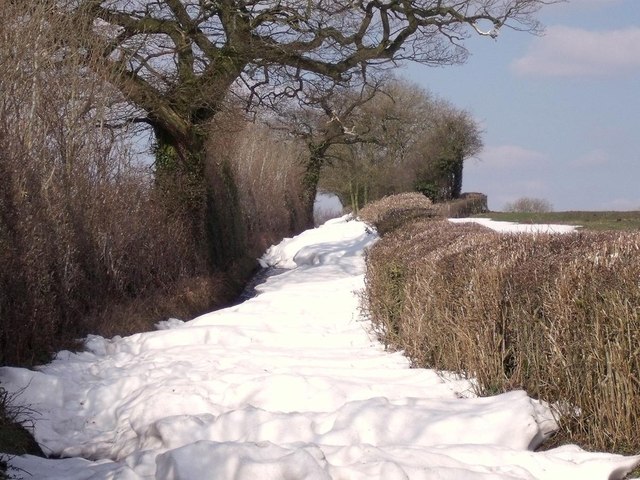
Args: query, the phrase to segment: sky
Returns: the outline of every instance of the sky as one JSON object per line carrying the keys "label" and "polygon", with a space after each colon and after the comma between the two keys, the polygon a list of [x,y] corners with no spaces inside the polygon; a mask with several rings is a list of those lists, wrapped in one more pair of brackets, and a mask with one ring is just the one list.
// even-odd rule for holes
{"label": "sky", "polygon": [[503,28],[497,40],[476,36],[466,43],[471,55],[465,65],[436,68],[412,64],[404,68],[401,75],[470,112],[483,127],[485,150],[465,164],[463,191],[487,193],[490,210],[502,210],[506,204],[522,197],[547,199],[556,211],[575,210],[640,210],[640,0],[571,0],[565,3],[545,6],[537,15],[547,29],[542,37]]}

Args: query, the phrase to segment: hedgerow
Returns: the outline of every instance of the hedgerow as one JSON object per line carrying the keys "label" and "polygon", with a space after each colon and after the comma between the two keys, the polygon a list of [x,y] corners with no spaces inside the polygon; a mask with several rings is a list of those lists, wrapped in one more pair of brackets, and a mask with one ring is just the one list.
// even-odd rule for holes
{"label": "hedgerow", "polygon": [[367,255],[366,304],[383,342],[390,348],[404,350],[416,366],[452,371],[477,379],[477,394],[485,395],[520,389],[553,405],[561,426],[555,442],[572,441],[589,448],[632,453],[640,442],[638,427],[640,416],[640,234],[625,232],[584,232],[562,235],[541,234],[533,235],[498,234],[473,224],[455,225],[443,219],[410,219],[383,237]]}

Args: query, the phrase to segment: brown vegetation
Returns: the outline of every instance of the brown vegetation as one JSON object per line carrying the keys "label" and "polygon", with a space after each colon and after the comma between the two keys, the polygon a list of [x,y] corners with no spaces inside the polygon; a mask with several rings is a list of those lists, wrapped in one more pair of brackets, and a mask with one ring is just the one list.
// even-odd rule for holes
{"label": "brown vegetation", "polygon": [[237,112],[223,115],[212,124],[214,130],[211,136],[210,150],[217,152],[218,161],[227,163],[230,167],[237,199],[236,224],[242,231],[242,256],[253,261],[271,245],[284,237],[293,235],[304,229],[307,223],[306,206],[303,201],[303,193],[302,178],[304,174],[303,160],[306,154],[305,146],[298,141],[264,126],[246,121]]}
{"label": "brown vegetation", "polygon": [[462,193],[459,198],[450,201],[437,204],[438,212],[440,215],[448,218],[463,218],[487,212],[488,210],[487,196],[480,193]]}
{"label": "brown vegetation", "polygon": [[7,460],[7,456],[30,454],[43,456],[44,455],[40,447],[28,431],[33,429],[33,423],[30,419],[34,417],[35,413],[27,407],[16,406],[14,400],[17,395],[11,395],[0,386],[0,479],[4,479],[3,472],[3,462]]}
{"label": "brown vegetation", "polygon": [[[154,196],[147,173],[140,166],[133,164],[126,148],[105,129],[96,125],[102,118],[100,113],[113,99],[102,84],[78,74],[78,58],[71,57],[55,58],[57,32],[51,31],[65,26],[46,23],[46,10],[33,9],[30,16],[11,16],[9,7],[3,10],[2,47],[0,78],[0,245],[0,317],[0,364],[29,364],[47,359],[49,354],[91,327],[91,318],[110,301],[131,299],[163,287],[197,268],[197,259],[187,254],[191,246],[184,234],[180,218],[167,217],[162,208],[163,200]],[[8,68],[11,61],[18,61],[16,66]]]}
{"label": "brown vegetation", "polygon": [[415,84],[394,78],[380,80],[376,87],[366,91],[367,96],[355,95],[353,89],[330,98],[332,112],[338,112],[342,121],[350,126],[347,141],[334,142],[325,153],[326,160],[321,181],[322,188],[336,193],[344,204],[349,206],[357,214],[361,207],[384,196],[410,191],[418,191],[438,203],[460,197],[464,163],[482,149],[482,133],[478,123],[470,114],[439,98]]}
{"label": "brown vegetation", "polygon": [[626,453],[636,453],[640,438],[637,428],[640,417],[640,316],[640,256],[640,235],[633,233],[605,232],[586,232],[564,235],[526,235],[498,234],[473,224],[454,225],[444,220],[409,220],[381,239],[368,254],[367,304],[382,339],[390,348],[404,349],[416,366],[455,371],[478,379],[478,394],[490,394],[521,388],[533,396],[552,403],[561,421],[561,430],[556,440],[577,442],[588,448],[613,450]]}
{"label": "brown vegetation", "polygon": [[420,193],[415,192],[411,192],[386,197],[368,204],[359,211],[359,218],[372,225],[375,225],[381,235],[393,230],[401,225],[410,219],[423,218],[429,218],[436,215],[436,211],[432,203],[427,197]]}
{"label": "brown vegetation", "polygon": [[75,341],[88,333],[107,335],[126,334],[149,329],[156,321],[172,316],[188,318],[231,302],[256,264],[255,258],[271,243],[298,228],[298,154],[293,146],[254,128],[236,115],[224,125],[235,125],[235,136],[213,123],[210,150],[222,149],[226,156],[219,155],[229,166],[228,178],[238,180],[223,186],[237,199],[227,207],[227,214],[240,220],[215,228],[213,237],[236,238],[238,253],[223,271],[211,269],[203,243],[192,231],[192,220],[181,207],[182,199],[166,191],[153,175],[150,165],[136,161],[126,129],[113,129],[119,96],[85,69],[88,59],[75,50],[60,56],[59,32],[69,25],[52,23],[45,4],[25,12],[24,5],[8,5],[0,14],[0,179],[0,365],[29,365],[45,361],[58,349],[76,347]]}

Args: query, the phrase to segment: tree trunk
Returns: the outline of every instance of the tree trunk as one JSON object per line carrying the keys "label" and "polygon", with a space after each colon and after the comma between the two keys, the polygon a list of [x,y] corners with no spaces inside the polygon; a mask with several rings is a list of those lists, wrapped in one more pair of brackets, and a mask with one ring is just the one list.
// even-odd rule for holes
{"label": "tree trunk", "polygon": [[310,146],[310,156],[305,168],[303,179],[302,200],[303,210],[305,214],[305,228],[314,228],[314,204],[318,189],[318,185],[326,151],[325,147]]}
{"label": "tree trunk", "polygon": [[173,135],[168,130],[156,127],[156,145],[155,149],[156,163],[156,187],[162,195],[171,212],[184,218],[190,229],[194,247],[202,249],[202,254],[209,270],[228,269],[243,255],[246,245],[241,226],[238,197],[231,169],[227,164],[218,164],[212,161],[207,161],[206,136],[200,126],[192,126],[188,135]]}
{"label": "tree trunk", "polygon": [[454,199],[459,198],[462,190],[463,176],[463,167],[464,159],[462,154],[458,154],[454,167],[453,177],[452,198]]}
{"label": "tree trunk", "polygon": [[247,238],[241,210],[239,196],[231,165],[226,162],[219,163],[214,161],[207,162],[206,177],[207,182],[206,199],[207,200],[205,213],[207,240],[215,265],[225,270],[237,266],[238,261],[244,260],[247,255]]}
{"label": "tree trunk", "polygon": [[350,197],[351,207],[353,214],[357,216],[359,213],[360,204],[359,206],[359,187],[357,182],[354,187],[353,181],[349,181],[350,193]]}

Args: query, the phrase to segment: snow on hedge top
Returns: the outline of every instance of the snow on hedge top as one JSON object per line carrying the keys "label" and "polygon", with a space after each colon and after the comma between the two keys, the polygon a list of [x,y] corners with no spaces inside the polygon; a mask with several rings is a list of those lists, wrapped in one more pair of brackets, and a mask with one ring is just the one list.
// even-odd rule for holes
{"label": "snow on hedge top", "polygon": [[363,249],[375,242],[377,236],[362,223],[344,217],[285,241],[265,253],[263,263],[291,267],[258,287],[260,294],[240,305],[183,322],[174,320],[161,323],[161,330],[119,338],[88,337],[83,353],[61,352],[53,362],[35,371],[5,367],[0,369],[2,385],[36,410],[35,436],[49,454],[68,458],[50,460],[27,456],[10,459],[17,478],[60,480],[152,480],[235,480],[496,479],[621,478],[640,458],[586,452],[572,445],[538,453],[532,451],[556,426],[548,407],[519,391],[486,398],[471,398],[469,382],[449,375],[447,380],[431,370],[411,369],[403,354],[384,352],[359,309],[358,292],[363,288],[364,272]]}
{"label": "snow on hedge top", "polygon": [[548,233],[569,233],[577,231],[579,227],[570,225],[552,224],[521,224],[513,222],[497,221],[486,218],[463,218],[459,219],[448,219],[453,223],[466,223],[473,222],[501,233],[521,233],[525,234]]}

